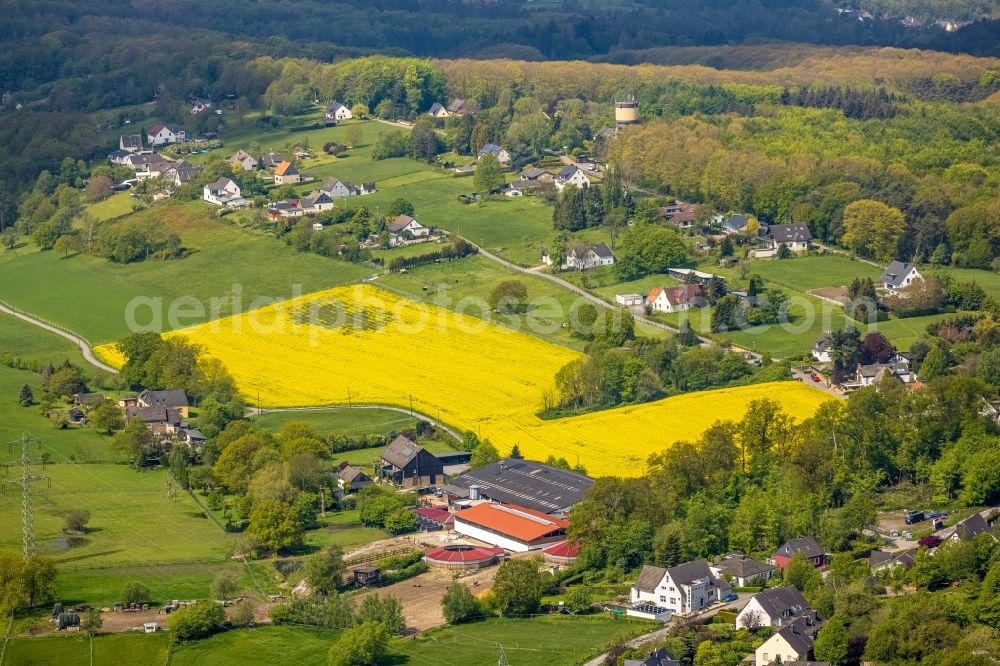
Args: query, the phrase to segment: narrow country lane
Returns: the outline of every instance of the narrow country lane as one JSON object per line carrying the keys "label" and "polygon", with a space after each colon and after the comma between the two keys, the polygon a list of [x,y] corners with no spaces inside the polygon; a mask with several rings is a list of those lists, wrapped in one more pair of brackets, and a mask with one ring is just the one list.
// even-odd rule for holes
{"label": "narrow country lane", "polygon": [[0,312],[8,314],[60,336],[69,340],[79,347],[86,361],[92,365],[102,370],[110,373],[117,374],[118,370],[104,363],[97,359],[92,350],[88,341],[81,337],[34,318],[33,317],[11,309],[4,305],[0,305]]}

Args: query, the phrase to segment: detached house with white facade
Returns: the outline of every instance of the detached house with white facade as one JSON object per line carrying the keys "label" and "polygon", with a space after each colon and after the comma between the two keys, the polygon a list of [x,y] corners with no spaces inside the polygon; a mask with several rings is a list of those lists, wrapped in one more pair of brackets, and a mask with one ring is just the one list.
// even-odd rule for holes
{"label": "detached house with white facade", "polygon": [[561,191],[568,185],[573,185],[578,188],[588,188],[591,182],[582,169],[574,165],[568,165],[560,170],[555,177],[555,185],[557,190]]}
{"label": "detached house with white facade", "polygon": [[720,601],[732,592],[729,583],[714,573],[705,559],[680,564],[674,567],[664,568],[647,565],[643,567],[636,582],[631,591],[632,606],[648,604],[680,614],[686,614],[696,612]]}
{"label": "detached house with white facade", "polygon": [[231,206],[238,202],[242,202],[240,187],[231,179],[225,177],[221,177],[216,181],[204,186],[203,191],[203,200],[214,205],[227,206]]}
{"label": "detached house with white facade", "polygon": [[911,285],[914,281],[923,279],[921,275],[914,265],[894,260],[885,270],[880,280],[887,292],[891,295],[897,295],[899,291]]}
{"label": "detached house with white facade", "polygon": [[609,266],[615,264],[615,258],[611,249],[604,243],[598,243],[593,245],[574,247],[567,252],[566,259],[566,267],[584,270],[605,266]]}
{"label": "detached house with white facade", "polygon": [[148,134],[149,144],[155,146],[176,143],[182,143],[187,141],[187,133],[185,129],[178,127],[170,127],[163,124],[156,124],[150,130]]}
{"label": "detached house with white facade", "polygon": [[756,627],[781,627],[791,623],[801,617],[813,617],[815,613],[799,590],[794,585],[774,588],[754,594],[747,604],[736,617],[735,626],[738,629]]}

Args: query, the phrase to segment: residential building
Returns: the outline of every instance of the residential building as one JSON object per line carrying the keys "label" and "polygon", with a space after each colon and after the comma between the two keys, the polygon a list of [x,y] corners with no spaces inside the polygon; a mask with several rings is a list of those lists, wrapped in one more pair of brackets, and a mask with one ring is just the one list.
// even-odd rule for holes
{"label": "residential building", "polygon": [[582,245],[572,248],[567,252],[566,259],[566,267],[584,270],[604,266],[609,266],[615,264],[615,258],[613,253],[610,248],[603,242],[588,246]]}
{"label": "residential building", "polygon": [[138,407],[150,407],[176,409],[179,411],[180,415],[186,418],[188,415],[189,401],[184,390],[178,389],[168,389],[155,391],[145,390],[139,393],[136,399],[136,403]]}
{"label": "residential building", "polygon": [[748,231],[749,220],[748,216],[743,214],[735,214],[722,221],[721,226],[723,233],[730,235],[742,233]]}
{"label": "residential building", "polygon": [[443,488],[451,500],[486,500],[506,504],[516,504],[546,514],[565,516],[576,503],[580,502],[594,483],[593,479],[583,474],[551,466],[540,462],[514,458],[509,458],[477,469],[471,469],[450,480]]}
{"label": "residential building", "polygon": [[707,561],[702,559],[681,564],[674,567],[664,568],[647,565],[643,567],[631,592],[631,604],[652,604],[678,614],[686,614],[698,611],[720,601],[731,592],[730,586],[724,579],[713,573]]}
{"label": "residential building", "polygon": [[501,166],[505,168],[510,166],[511,162],[511,156],[507,150],[495,144],[487,143],[479,150],[477,159],[481,159],[486,154],[492,154],[497,157],[497,159]]}
{"label": "residential building", "polygon": [[252,156],[247,151],[240,149],[235,152],[233,156],[229,158],[228,162],[233,165],[238,167],[245,171],[252,171],[256,169],[258,165],[258,159]]}
{"label": "residential building", "polygon": [[793,556],[797,553],[801,553],[818,568],[825,566],[826,562],[826,556],[825,552],[813,536],[793,538],[787,541],[776,551],[773,557],[773,563],[779,568],[784,569]]}
{"label": "residential building", "polygon": [[673,203],[658,209],[661,216],[671,225],[679,229],[685,229],[693,227],[695,222],[695,210],[697,206],[693,204],[678,202]]}
{"label": "residential building", "polygon": [[454,99],[448,106],[446,110],[449,115],[459,116],[468,115],[472,115],[479,112],[481,108],[479,104],[474,100],[458,99]]}
{"label": "residential building", "polygon": [[279,153],[268,153],[263,155],[258,159],[258,163],[264,168],[272,169],[276,168],[285,161],[283,154]]}
{"label": "residential building", "polygon": [[294,165],[287,161],[283,161],[275,168],[274,177],[274,181],[276,185],[297,184],[302,181],[302,177]]}
{"label": "residential building", "polygon": [[180,428],[183,418],[180,410],[175,408],[130,406],[125,409],[126,420],[130,422],[136,420],[145,423],[155,435],[162,435],[171,433],[176,428]]}
{"label": "residential building", "polygon": [[430,229],[422,225],[409,215],[401,214],[387,225],[387,231],[391,234],[390,244],[394,246],[402,244],[404,241],[418,237],[428,237],[430,234]]}
{"label": "residential building", "polygon": [[320,189],[332,198],[356,196],[360,196],[373,193],[376,191],[375,183],[371,182],[362,183],[362,186],[356,186],[352,181],[342,181],[335,178],[331,178],[326,181]]}
{"label": "residential building", "polygon": [[812,357],[821,363],[828,363],[832,362],[831,347],[833,340],[832,332],[826,331],[815,342],[812,349]]}
{"label": "residential building", "polygon": [[713,572],[724,577],[737,587],[748,587],[761,586],[773,577],[775,570],[775,566],[749,558],[741,554],[730,554],[716,564],[712,565]]}
{"label": "residential building", "polygon": [[914,265],[893,260],[885,270],[879,281],[890,295],[897,295],[899,291],[911,285],[914,281],[923,279],[921,275]]}
{"label": "residential building", "polygon": [[984,518],[982,514],[977,512],[955,524],[950,534],[945,537],[946,540],[955,541],[970,541],[980,534],[987,533],[992,533],[989,522]]}
{"label": "residential building", "polygon": [[300,205],[298,199],[289,199],[268,203],[268,214],[273,219],[302,217],[307,213]]}
{"label": "residential building", "polygon": [[905,384],[913,384],[916,380],[916,375],[911,369],[908,361],[896,361],[883,364],[878,363],[867,365],[858,365],[856,371],[856,382],[863,387],[879,383],[884,377],[889,376]]}
{"label": "residential building", "polygon": [[399,435],[383,450],[380,461],[376,463],[376,474],[384,480],[405,488],[411,488],[435,485],[444,478],[444,469],[441,461],[405,435]]}
{"label": "residential building", "polygon": [[910,569],[915,563],[916,555],[916,549],[909,549],[892,553],[879,550],[873,550],[870,554],[867,560],[868,568],[873,572],[883,571],[902,566],[906,569]]}
{"label": "residential building", "polygon": [[325,120],[337,122],[353,118],[351,110],[344,105],[334,101],[327,109],[325,115]]}
{"label": "residential building", "polygon": [[451,115],[448,110],[445,106],[439,103],[434,103],[428,111],[428,115],[432,117],[441,119],[449,117]]}
{"label": "residential building", "polygon": [[317,190],[300,199],[299,204],[306,214],[313,214],[333,210],[334,206],[334,201],[327,193]]}
{"label": "residential building", "polygon": [[143,137],[139,134],[133,135],[124,135],[120,136],[119,149],[129,153],[138,153],[146,151],[143,141]]}
{"label": "residential building", "polygon": [[465,536],[514,552],[528,552],[565,540],[568,521],[525,507],[513,504],[499,504],[483,502],[454,514],[454,531]]}
{"label": "residential building", "polygon": [[719,277],[722,280],[721,276],[689,268],[668,268],[667,272],[669,276],[686,283],[696,283],[706,287],[713,278]]}
{"label": "residential building", "polygon": [[655,650],[645,659],[628,659],[624,660],[624,666],[680,666],[680,661],[676,660],[666,648],[660,648]]}
{"label": "residential building", "polygon": [[568,185],[572,185],[578,188],[588,188],[590,185],[590,180],[580,168],[574,165],[567,165],[560,170],[556,175],[554,180],[557,190],[561,191]]}
{"label": "residential building", "polygon": [[151,128],[148,134],[149,143],[154,146],[178,143],[182,143],[187,141],[187,133],[185,129],[176,126],[172,127],[158,123]]}
{"label": "residential building", "polygon": [[811,232],[806,224],[792,223],[790,224],[783,224],[771,225],[768,229],[768,238],[771,245],[772,249],[778,249],[780,245],[784,244],[790,250],[794,252],[806,251],[810,248],[812,237]]}
{"label": "residential building", "polygon": [[347,464],[343,464],[338,471],[337,477],[337,481],[339,489],[346,493],[351,493],[359,490],[372,484],[374,480],[358,468]]}
{"label": "residential building", "polygon": [[226,206],[232,201],[241,199],[241,188],[232,180],[225,177],[221,177],[216,181],[204,186],[203,191],[203,200],[209,203],[222,206]]}
{"label": "residential building", "polygon": [[707,302],[703,295],[703,289],[701,285],[695,284],[686,284],[668,288],[654,288],[647,297],[647,302],[654,311],[669,313],[684,311],[705,306]]}
{"label": "residential building", "polygon": [[530,167],[522,170],[520,174],[520,180],[523,181],[533,183],[548,181],[552,181],[554,177],[552,174],[537,167]]}
{"label": "residential building", "polygon": [[801,617],[810,616],[815,613],[800,591],[795,586],[785,586],[771,589],[754,594],[737,616],[735,622],[735,627],[739,629],[757,626],[766,627],[779,627],[784,626]]}
{"label": "residential building", "polygon": [[803,620],[785,626],[774,634],[755,651],[756,666],[764,666],[772,664],[780,660],[780,663],[785,664],[796,661],[808,660],[812,651],[817,629],[810,626]]}

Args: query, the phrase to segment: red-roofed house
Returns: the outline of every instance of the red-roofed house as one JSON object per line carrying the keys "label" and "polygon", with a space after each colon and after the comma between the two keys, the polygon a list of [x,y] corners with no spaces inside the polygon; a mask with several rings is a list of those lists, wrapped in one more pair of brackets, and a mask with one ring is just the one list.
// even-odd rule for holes
{"label": "red-roofed house", "polygon": [[502,505],[485,502],[454,514],[454,528],[456,532],[491,545],[499,546],[514,552],[525,552],[536,549],[564,540],[568,524],[567,520],[547,515],[538,511],[511,504]]}
{"label": "red-roofed house", "polygon": [[670,313],[684,311],[689,309],[702,307],[706,304],[701,285],[697,284],[687,284],[668,288],[653,288],[646,301],[654,311]]}

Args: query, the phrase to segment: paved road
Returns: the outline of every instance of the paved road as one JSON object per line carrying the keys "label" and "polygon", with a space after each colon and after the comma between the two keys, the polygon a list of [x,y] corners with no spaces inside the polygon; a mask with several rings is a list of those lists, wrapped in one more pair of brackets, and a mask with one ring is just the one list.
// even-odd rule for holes
{"label": "paved road", "polygon": [[458,441],[462,440],[461,434],[438,420],[418,411],[390,405],[376,404],[332,404],[325,406],[297,407],[288,407],[260,409],[251,407],[247,409],[247,415],[251,416],[277,412],[290,412],[323,411],[331,409],[378,409],[396,412],[424,420],[446,432]]}
{"label": "paved road", "polygon": [[846,394],[832,387],[827,386],[825,382],[814,382],[811,378],[811,372],[804,372],[793,367],[791,371],[793,379],[800,381],[815,389],[823,391],[836,398],[846,400],[847,396]]}
{"label": "paved road", "polygon": [[79,347],[86,361],[91,364],[100,369],[110,373],[117,374],[118,370],[105,364],[97,359],[88,343],[85,339],[29,316],[0,305],[0,312],[8,314],[65,338],[71,341]]}
{"label": "paved road", "polygon": [[[509,269],[529,275],[540,277],[558,285],[601,307],[612,309],[616,306],[594,295],[555,275],[540,271],[538,267],[526,268],[508,261],[465,239],[469,243],[476,247],[479,253],[484,257]],[[655,328],[678,334],[678,329],[674,327],[649,319],[643,316],[635,316],[635,320]],[[711,340],[700,336],[701,344],[711,344]]]}

